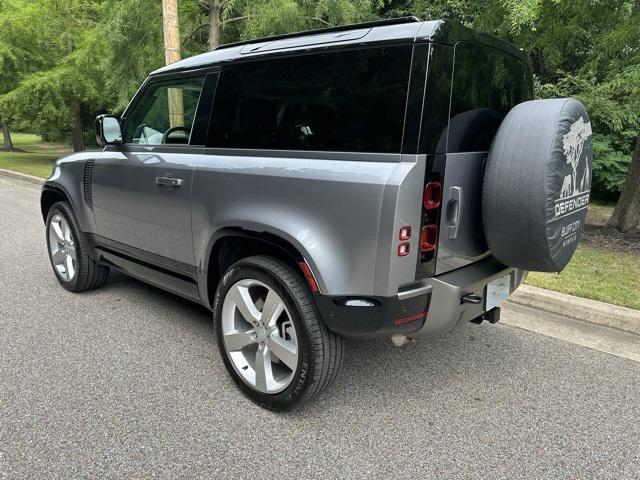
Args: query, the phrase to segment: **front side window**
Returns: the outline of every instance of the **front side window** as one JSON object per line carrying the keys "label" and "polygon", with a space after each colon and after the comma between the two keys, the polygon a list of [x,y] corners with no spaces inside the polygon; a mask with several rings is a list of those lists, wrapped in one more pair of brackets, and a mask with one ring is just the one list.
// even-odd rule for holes
{"label": "front side window", "polygon": [[400,153],[412,49],[411,45],[390,47],[307,55],[271,60],[258,60],[225,67],[221,75],[215,99],[209,146],[224,148]]}
{"label": "front side window", "polygon": [[153,145],[172,144],[188,144],[203,83],[203,77],[194,77],[150,84],[143,93],[140,99],[127,114],[125,121],[125,143]]}

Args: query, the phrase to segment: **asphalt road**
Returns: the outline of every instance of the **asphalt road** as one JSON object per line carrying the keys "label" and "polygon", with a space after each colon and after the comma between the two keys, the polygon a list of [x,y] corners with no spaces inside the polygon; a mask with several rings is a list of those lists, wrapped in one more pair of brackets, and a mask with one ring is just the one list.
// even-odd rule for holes
{"label": "asphalt road", "polygon": [[47,260],[43,226],[38,206],[39,186],[0,177],[0,478],[369,478],[550,478],[599,478],[628,479],[640,477],[640,363],[507,325],[465,326],[448,335],[395,348],[389,341],[349,341],[347,359],[335,385],[317,401],[292,414],[275,414],[260,409],[239,394],[224,370],[215,345],[208,310],[116,273],[104,289],[76,296],[59,288]]}

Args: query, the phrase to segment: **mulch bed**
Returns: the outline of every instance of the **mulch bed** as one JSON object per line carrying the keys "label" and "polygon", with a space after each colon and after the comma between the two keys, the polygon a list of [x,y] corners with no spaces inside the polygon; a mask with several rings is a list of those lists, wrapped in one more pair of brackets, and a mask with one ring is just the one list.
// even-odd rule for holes
{"label": "mulch bed", "polygon": [[580,245],[588,247],[610,251],[614,251],[640,254],[640,229],[630,233],[624,234],[611,227],[591,225],[587,224],[580,240]]}

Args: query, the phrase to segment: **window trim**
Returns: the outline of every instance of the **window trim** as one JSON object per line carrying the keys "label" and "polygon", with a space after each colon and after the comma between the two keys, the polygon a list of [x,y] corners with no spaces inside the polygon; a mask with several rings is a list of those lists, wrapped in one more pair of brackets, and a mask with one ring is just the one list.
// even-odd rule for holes
{"label": "window trim", "polygon": [[390,153],[364,152],[336,151],[297,150],[257,149],[226,148],[214,147],[205,147],[203,150],[204,154],[210,156],[228,156],[262,158],[284,158],[333,161],[350,161],[377,162],[398,163],[402,161],[415,161],[416,154]]}

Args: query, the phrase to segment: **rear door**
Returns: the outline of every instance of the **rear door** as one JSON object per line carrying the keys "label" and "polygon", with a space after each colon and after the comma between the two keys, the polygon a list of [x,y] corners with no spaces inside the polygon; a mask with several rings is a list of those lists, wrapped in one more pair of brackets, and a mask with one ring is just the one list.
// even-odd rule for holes
{"label": "rear door", "polygon": [[485,161],[493,138],[504,117],[514,105],[532,99],[532,76],[528,65],[505,51],[486,46],[461,42],[455,45],[449,121],[446,141],[441,210],[435,273],[439,274],[470,264],[490,255],[484,236],[482,217],[482,189]]}

